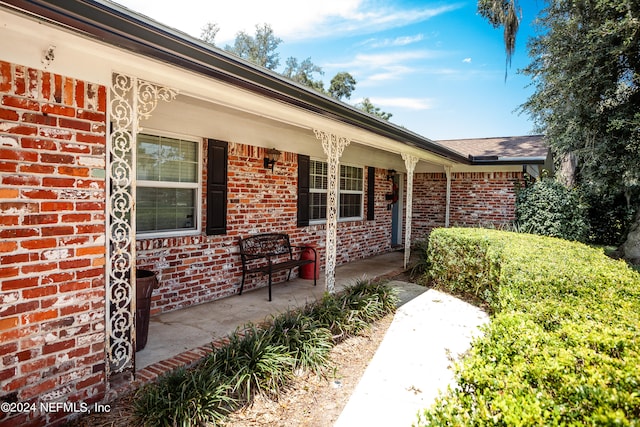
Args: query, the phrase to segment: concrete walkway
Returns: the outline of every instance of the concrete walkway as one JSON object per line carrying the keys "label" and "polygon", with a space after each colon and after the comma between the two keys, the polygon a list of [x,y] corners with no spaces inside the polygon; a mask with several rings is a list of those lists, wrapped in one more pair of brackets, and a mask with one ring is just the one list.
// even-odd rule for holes
{"label": "concrete walkway", "polygon": [[[472,339],[479,334],[479,326],[488,321],[488,316],[480,309],[447,294],[431,289],[413,298],[398,309],[383,340],[334,427],[365,426],[369,427],[410,426],[417,421],[417,412],[432,405],[439,392],[454,384],[452,366],[454,361],[469,349]],[[410,291],[415,285],[405,283],[389,282],[393,286]]]}
{"label": "concrete walkway", "polygon": [[[443,293],[414,284],[400,281],[393,281],[389,284],[399,289],[400,305],[381,344],[334,427],[374,426],[409,426],[416,421],[418,412],[431,405],[440,390],[446,390],[447,385],[453,384],[452,360],[456,359],[467,350],[473,337],[479,333],[478,327],[488,320],[487,315],[476,307]],[[184,354],[228,335],[248,322],[259,323],[271,316],[304,305],[322,297],[324,290],[324,278],[322,274],[315,288],[311,280],[293,279],[289,282],[273,284],[273,302],[268,302],[267,289],[263,288],[204,304],[152,317],[150,321],[149,337],[146,348],[136,354],[136,365],[142,377],[150,373],[154,375],[176,366]],[[390,278],[403,272],[403,252],[393,252],[362,260],[357,260],[336,268],[336,290],[340,289],[361,279]]]}

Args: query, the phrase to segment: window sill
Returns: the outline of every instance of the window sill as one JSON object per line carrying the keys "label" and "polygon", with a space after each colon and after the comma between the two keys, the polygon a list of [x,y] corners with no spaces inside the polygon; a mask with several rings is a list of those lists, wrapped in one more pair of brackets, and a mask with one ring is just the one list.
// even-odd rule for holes
{"label": "window sill", "polygon": [[148,240],[166,238],[180,237],[197,236],[203,232],[201,230],[193,229],[189,229],[191,230],[186,230],[166,232],[140,233],[136,233],[136,240]]}

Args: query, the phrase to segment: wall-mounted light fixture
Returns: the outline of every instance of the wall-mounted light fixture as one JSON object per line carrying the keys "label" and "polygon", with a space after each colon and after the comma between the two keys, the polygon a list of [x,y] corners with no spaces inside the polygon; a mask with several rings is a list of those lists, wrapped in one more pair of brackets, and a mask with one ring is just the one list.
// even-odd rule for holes
{"label": "wall-mounted light fixture", "polygon": [[271,168],[271,169],[273,173],[275,163],[277,162],[280,157],[281,153],[281,152],[274,148],[266,150],[266,155],[264,159],[264,169]]}
{"label": "wall-mounted light fixture", "polygon": [[396,170],[392,169],[389,169],[387,175],[387,180],[391,180],[395,177],[396,173]]}

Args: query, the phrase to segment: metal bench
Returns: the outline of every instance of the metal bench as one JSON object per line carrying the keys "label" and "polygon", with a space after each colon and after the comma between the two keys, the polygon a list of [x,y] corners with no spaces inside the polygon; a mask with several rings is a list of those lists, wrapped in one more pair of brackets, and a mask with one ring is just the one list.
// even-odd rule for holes
{"label": "metal bench", "polygon": [[[287,282],[290,278],[292,269],[298,267],[309,264],[314,264],[314,287],[317,284],[315,270],[317,263],[317,253],[314,248],[307,246],[292,246],[288,235],[283,233],[268,233],[255,235],[240,239],[239,244],[242,263],[242,282],[239,293],[241,296],[244,286],[246,275],[257,273],[268,274],[269,301],[272,300],[271,292],[272,280],[272,274],[277,271],[288,270]],[[314,259],[295,259],[293,248],[300,249],[312,249],[314,254]]]}

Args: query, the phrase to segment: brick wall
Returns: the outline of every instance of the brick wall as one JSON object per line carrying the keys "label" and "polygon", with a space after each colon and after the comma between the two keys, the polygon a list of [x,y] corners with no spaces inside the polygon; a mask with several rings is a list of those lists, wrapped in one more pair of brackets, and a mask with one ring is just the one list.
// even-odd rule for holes
{"label": "brick wall", "polygon": [[[270,232],[284,232],[290,234],[292,244],[314,243],[318,245],[321,267],[324,268],[325,224],[297,227],[297,154],[284,152],[273,170],[263,168],[264,148],[231,142],[229,146],[228,176],[227,235],[218,236],[199,235],[186,237],[139,240],[137,246],[137,260],[139,268],[146,268],[155,271],[159,274],[161,285],[154,293],[152,299],[152,315],[214,300],[237,293],[241,280],[241,264],[238,249],[238,237],[252,234]],[[387,210],[384,194],[390,191],[391,182],[386,180],[386,170],[376,168],[375,220],[339,222],[337,265],[390,250],[391,230],[391,212]],[[255,275],[250,277],[245,284],[245,290],[267,285],[265,278]],[[274,280],[282,280],[287,272],[280,272]],[[365,167],[364,185],[366,190],[367,171]],[[206,171],[202,179],[206,189]],[[203,158],[207,159],[205,142]],[[367,217],[365,201],[364,219]]]}
{"label": "brick wall", "polygon": [[[0,400],[24,402],[92,402],[101,399],[105,391],[104,334],[105,194],[104,190],[106,90],[103,86],[0,61]],[[63,412],[40,415],[36,412],[8,415],[0,412],[0,426],[52,423],[67,415]]]}
{"label": "brick wall", "polygon": [[[524,179],[523,172],[476,172],[472,173],[451,173],[450,226],[480,226],[487,225],[498,226],[510,223],[515,219],[515,185]],[[446,198],[446,177],[444,173],[418,173],[414,178],[413,212],[412,229],[412,240],[425,238],[433,228],[445,226]]]}

